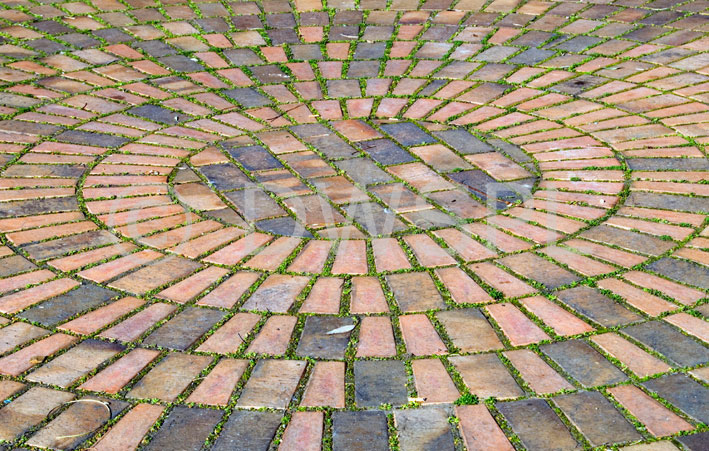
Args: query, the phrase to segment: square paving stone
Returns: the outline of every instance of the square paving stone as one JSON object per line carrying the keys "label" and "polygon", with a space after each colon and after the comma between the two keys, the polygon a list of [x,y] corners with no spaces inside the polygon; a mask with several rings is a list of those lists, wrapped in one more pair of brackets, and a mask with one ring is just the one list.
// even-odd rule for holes
{"label": "square paving stone", "polygon": [[386,413],[382,411],[335,411],[333,414],[333,450],[344,451],[385,451],[389,449],[388,427]]}
{"label": "square paving stone", "polygon": [[354,325],[353,319],[330,316],[310,316],[305,319],[305,324],[296,353],[297,355],[321,359],[343,359],[350,337],[351,332],[332,334],[327,333],[341,327]]}
{"label": "square paving stone", "polygon": [[199,168],[199,170],[216,189],[220,190],[227,190],[244,188],[253,186],[253,182],[235,165],[231,163],[210,165]]}
{"label": "square paving stone", "polygon": [[248,146],[244,147],[230,148],[225,145],[228,153],[248,170],[253,171],[267,170],[281,168],[284,167],[271,153],[261,146]]}
{"label": "square paving stone", "polygon": [[186,350],[226,315],[226,313],[221,311],[203,308],[189,307],[183,311],[156,330],[145,339],[144,344],[149,345],[155,345],[166,348],[178,350]]}
{"label": "square paving stone", "polygon": [[390,165],[410,162],[415,161],[415,158],[410,154],[392,141],[387,139],[377,139],[373,140],[356,143],[357,145],[373,159],[377,162],[383,165]]}
{"label": "square paving stone", "polygon": [[437,141],[427,133],[412,123],[405,122],[401,123],[382,124],[380,128],[395,139],[400,145],[407,147],[418,145],[429,144]]}
{"label": "square paving stone", "polygon": [[648,347],[663,355],[673,362],[681,366],[692,366],[709,362],[709,349],[699,343],[693,339],[683,334],[677,329],[670,325],[662,321],[649,321],[644,323],[631,326],[620,330],[628,335]]}
{"label": "square paving stone", "polygon": [[202,449],[205,441],[222,418],[223,412],[219,410],[186,407],[178,406],[173,409],[167,417],[161,428],[153,435],[152,439],[145,449],[158,451],[171,450],[197,451]]}
{"label": "square paving stone", "polygon": [[386,276],[386,280],[390,287],[397,303],[402,312],[420,312],[435,309],[445,309],[446,305],[443,299],[429,274],[424,272],[413,272],[401,274],[391,274]]}
{"label": "square paving stone", "polygon": [[408,391],[406,387],[407,379],[404,362],[396,360],[373,360],[371,361],[356,361],[354,365],[355,387],[355,400],[358,407],[378,407],[382,404],[390,404],[394,406],[405,405],[408,401]]}
{"label": "square paving stone", "polygon": [[626,200],[625,205],[649,208],[653,208],[684,211],[695,213],[709,214],[709,199],[702,197],[693,197],[659,193],[639,192],[632,192]]}
{"label": "square paving stone", "polygon": [[383,235],[387,235],[407,229],[407,226],[391,211],[382,207],[378,204],[371,202],[366,202],[349,205],[345,210],[347,215],[363,227],[371,236]]}
{"label": "square paving stone", "polygon": [[371,43],[361,42],[357,44],[353,59],[357,60],[378,59],[383,57],[386,50],[386,43]]}
{"label": "square paving stone", "polygon": [[530,399],[496,404],[497,408],[503,415],[526,448],[532,450],[569,450],[582,449],[550,406],[543,399]]}
{"label": "square paving stone", "polygon": [[222,91],[225,95],[240,104],[242,107],[249,108],[259,107],[272,104],[271,100],[257,91],[253,88],[237,88],[233,89]]}
{"label": "square paving stone", "polygon": [[705,289],[709,289],[709,268],[693,262],[665,257],[650,264],[647,268],[651,271],[653,271],[665,276],[683,283],[699,287]]}
{"label": "square paving stone", "polygon": [[327,88],[328,96],[333,98],[342,97],[352,97],[357,96],[360,92],[360,85],[358,80],[327,80]]}
{"label": "square paving stone", "polygon": [[570,340],[565,342],[559,342],[541,346],[540,349],[558,364],[561,368],[586,387],[592,387],[622,382],[628,379],[626,375],[590,346],[581,340]]}
{"label": "square paving stone", "polygon": [[562,302],[581,314],[606,327],[612,327],[642,320],[641,316],[629,310],[614,300],[604,295],[595,289],[587,286],[580,286],[558,292],[556,295]]}
{"label": "square paving stone", "polygon": [[698,421],[704,423],[709,423],[709,389],[684,374],[670,374],[657,379],[653,379],[643,383],[645,387],[659,395],[684,412]]}
{"label": "square paving stone", "polygon": [[190,117],[181,113],[167,109],[156,105],[149,104],[132,108],[126,111],[126,112],[152,121],[171,125],[175,125],[188,119]]}
{"label": "square paving stone", "polygon": [[440,451],[455,450],[453,436],[448,418],[450,414],[448,409],[441,407],[424,407],[419,409],[399,410],[395,411],[394,416],[399,438],[399,443],[402,450]]}
{"label": "square paving stone", "polygon": [[350,63],[347,75],[348,78],[372,78],[377,77],[379,71],[379,67],[380,63],[377,61],[352,61]]}
{"label": "square paving stone", "polygon": [[540,283],[549,289],[553,289],[581,280],[576,275],[556,265],[545,259],[530,253],[524,253],[509,256],[499,260],[498,261],[520,275],[536,281]]}
{"label": "square paving stone", "polygon": [[236,410],[232,414],[222,428],[219,436],[211,449],[213,450],[236,451],[267,451],[281,422],[282,414],[274,412],[262,412],[256,411]]}
{"label": "square paving stone", "polygon": [[290,46],[292,53],[292,60],[322,60],[323,56],[319,45],[313,44],[299,44]]}
{"label": "square paving stone", "polygon": [[577,393],[561,395],[553,398],[554,402],[589,441],[593,446],[638,440],[643,438],[636,430],[611,403],[600,392],[579,392]]}
{"label": "square paving stone", "polygon": [[623,248],[648,255],[657,256],[667,251],[675,246],[674,242],[662,240],[652,236],[610,226],[604,224],[593,228],[580,234],[580,236],[594,241],[616,245]]}
{"label": "square paving stone", "polygon": [[91,310],[105,303],[110,299],[118,295],[119,293],[94,284],[84,283],[73,290],[43,302],[19,314],[17,316],[48,326],[54,326],[84,311]]}

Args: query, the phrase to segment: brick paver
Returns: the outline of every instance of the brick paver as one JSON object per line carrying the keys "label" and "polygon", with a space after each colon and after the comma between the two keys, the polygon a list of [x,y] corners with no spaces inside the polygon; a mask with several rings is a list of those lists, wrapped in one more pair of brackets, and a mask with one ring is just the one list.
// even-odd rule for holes
{"label": "brick paver", "polygon": [[709,214],[709,8],[704,1],[369,0],[141,1],[88,0],[83,2],[6,1],[0,12],[0,407],[0,449],[481,449],[703,449],[707,434]]}

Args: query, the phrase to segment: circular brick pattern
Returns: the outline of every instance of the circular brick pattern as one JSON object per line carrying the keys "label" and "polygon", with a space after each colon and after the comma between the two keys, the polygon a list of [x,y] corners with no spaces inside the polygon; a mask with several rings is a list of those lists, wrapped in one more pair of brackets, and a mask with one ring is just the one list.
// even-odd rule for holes
{"label": "circular brick pattern", "polygon": [[707,433],[709,243],[707,173],[709,69],[706,50],[707,8],[701,1],[585,3],[493,0],[358,1],[266,0],[259,2],[163,2],[158,6],[138,0],[41,3],[21,0],[0,9],[0,115],[0,402],[0,447],[77,449],[388,449],[563,449],[628,446],[663,439],[657,446],[702,449]]}
{"label": "circular brick pattern", "polygon": [[279,235],[329,239],[361,239],[380,236],[397,236],[469,223],[530,199],[539,179],[535,160],[517,146],[497,138],[478,137],[464,128],[428,123],[419,125],[413,121],[372,121],[350,120],[309,124],[272,129],[249,136],[222,141],[208,151],[209,161],[195,156],[196,164],[175,168],[172,188],[178,200],[207,217],[215,218],[236,226],[250,226],[262,231]]}

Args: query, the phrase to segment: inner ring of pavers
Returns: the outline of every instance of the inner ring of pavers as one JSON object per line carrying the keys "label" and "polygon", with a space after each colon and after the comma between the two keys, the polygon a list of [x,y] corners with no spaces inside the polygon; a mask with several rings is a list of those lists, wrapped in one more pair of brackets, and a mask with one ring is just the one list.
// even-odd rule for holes
{"label": "inner ring of pavers", "polygon": [[266,232],[280,235],[329,238],[359,238],[413,233],[468,222],[520,203],[530,197],[538,180],[538,170],[533,159],[517,146],[500,139],[474,134],[462,127],[448,127],[437,124],[419,124],[414,121],[380,121],[347,120],[343,121],[305,124],[270,130],[223,141],[217,147],[191,158],[190,168],[178,168],[173,180],[173,189],[179,200],[207,216],[240,226],[249,225]]}

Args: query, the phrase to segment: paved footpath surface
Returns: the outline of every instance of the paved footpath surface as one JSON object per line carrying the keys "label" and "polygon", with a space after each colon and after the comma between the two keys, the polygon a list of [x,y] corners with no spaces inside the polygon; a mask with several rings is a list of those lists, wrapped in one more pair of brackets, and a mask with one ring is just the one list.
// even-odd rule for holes
{"label": "paved footpath surface", "polygon": [[709,158],[709,0],[590,0],[586,2],[527,0],[273,0],[232,2],[203,0],[2,0],[0,18],[0,449],[187,450],[562,450],[591,448],[645,451],[709,449],[709,303]]}

